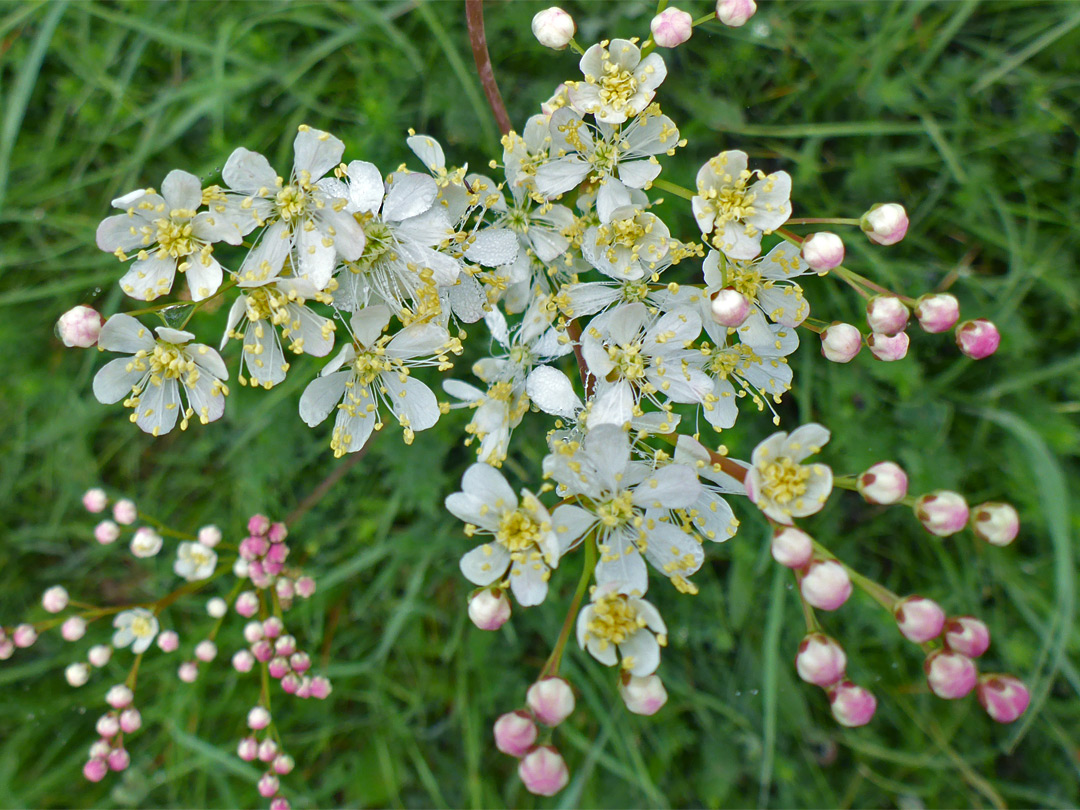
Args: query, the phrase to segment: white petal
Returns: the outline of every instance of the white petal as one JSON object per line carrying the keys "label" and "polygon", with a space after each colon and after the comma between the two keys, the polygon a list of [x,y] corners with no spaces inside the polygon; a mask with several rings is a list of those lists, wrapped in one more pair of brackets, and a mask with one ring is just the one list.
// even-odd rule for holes
{"label": "white petal", "polygon": [[516,234],[512,230],[497,228],[491,228],[475,233],[475,240],[464,253],[466,258],[487,267],[496,267],[510,264],[516,260],[518,254],[519,246]]}
{"label": "white petal", "polygon": [[133,354],[141,350],[153,350],[155,340],[150,330],[144,326],[135,318],[125,314],[119,313],[110,317],[101,329],[97,345],[103,350]]}
{"label": "white petal", "polygon": [[695,473],[688,465],[672,464],[658,470],[638,485],[634,492],[633,503],[644,508],[663,509],[673,509],[686,507],[695,501],[700,493],[700,486]]}
{"label": "white petal", "polygon": [[411,135],[406,140],[407,145],[429,170],[436,173],[441,169],[445,169],[445,156],[439,143],[428,135]]}
{"label": "white petal", "polygon": [[436,424],[440,415],[438,402],[434,394],[427,385],[410,376],[403,381],[395,373],[382,373],[379,378],[388,391],[390,406],[402,425],[414,431],[426,430]]}
{"label": "white petal", "polygon": [[831,434],[828,429],[817,423],[808,423],[791,432],[785,443],[783,453],[790,456],[795,462],[800,462],[809,456],[819,452],[829,441]]}
{"label": "white petal", "polygon": [[548,589],[548,583],[546,578],[549,567],[541,560],[530,559],[523,561],[515,561],[511,568],[510,583],[511,589],[517,602],[524,607],[539,605],[545,600]]}
{"label": "white petal", "polygon": [[381,174],[375,165],[364,161],[353,161],[348,164],[347,171],[349,182],[349,193],[350,209],[356,212],[365,213],[377,213],[384,197],[384,182]]}
{"label": "white petal", "polygon": [[500,513],[492,510],[486,501],[474,495],[463,492],[457,492],[445,497],[444,504],[447,510],[456,517],[466,523],[472,524],[488,531],[495,531],[498,526],[498,518]]}
{"label": "white petal", "polygon": [[155,436],[164,435],[171,431],[177,420],[181,404],[177,382],[173,380],[162,380],[158,386],[151,381],[141,393],[139,404],[135,407],[136,423],[140,429]]}
{"label": "white petal", "polygon": [[334,249],[345,261],[356,261],[362,256],[366,243],[366,237],[362,228],[350,212],[343,210],[335,210],[334,206],[341,203],[330,203],[319,212],[320,230],[332,239]]}
{"label": "white petal", "polygon": [[654,635],[646,630],[640,629],[618,646],[620,655],[625,659],[630,658],[633,664],[629,670],[633,676],[643,677],[654,673],[660,663],[660,647]]}
{"label": "white petal", "polygon": [[314,223],[309,221],[302,224],[296,231],[295,256],[297,263],[299,276],[311,282],[318,291],[324,289],[329,282],[336,264],[337,256],[333,243]]}
{"label": "white petal", "polygon": [[592,400],[587,419],[587,425],[591,432],[601,426],[616,426],[620,428],[632,419],[633,415],[634,399],[632,386],[625,380],[620,380],[616,383],[601,386]]}
{"label": "white petal", "polygon": [[595,573],[596,582],[600,585],[611,583],[618,583],[628,592],[636,591],[643,595],[648,589],[648,575],[645,562],[633,541],[632,535],[625,531],[617,531],[607,537],[607,550],[602,551]]}
{"label": "white petal", "polygon": [[506,572],[510,562],[510,554],[505,548],[496,543],[489,543],[477,547],[463,556],[460,561],[460,569],[465,578],[474,584],[480,586],[488,586],[500,579]]}
{"label": "white petal", "polygon": [[238,272],[240,286],[258,286],[278,276],[293,244],[294,234],[285,222],[275,222],[264,231],[255,246],[244,259]]}
{"label": "white petal", "polygon": [[538,408],[547,413],[569,419],[574,419],[584,406],[574,389],[573,385],[567,376],[558,369],[548,366],[538,366],[531,371],[526,381],[526,392],[529,398]]}
{"label": "white petal", "polygon": [[188,283],[193,301],[200,301],[210,297],[219,289],[223,279],[223,272],[221,266],[212,254],[203,257],[199,252],[188,257],[189,265],[186,271]]}
{"label": "white petal", "polygon": [[628,187],[636,189],[643,188],[660,174],[661,168],[660,164],[649,160],[632,160],[618,163],[618,169],[619,179]]}
{"label": "white petal", "polygon": [[301,172],[308,172],[310,182],[316,181],[340,163],[344,152],[344,143],[333,135],[316,129],[304,128],[299,131],[294,140],[294,172],[299,176]]}
{"label": "white petal", "polygon": [[344,394],[347,381],[352,372],[347,370],[333,373],[326,376],[318,377],[311,381],[305,389],[300,399],[299,406],[299,413],[301,418],[308,426],[313,427],[325,420],[341,400]]}
{"label": "white petal", "polygon": [[557,158],[539,167],[536,172],[535,177],[537,192],[545,198],[550,199],[574,189],[583,181],[590,171],[590,164],[576,155],[569,155],[562,158]]}
{"label": "white petal", "polygon": [[[272,325],[266,319],[248,324],[243,339],[245,349],[243,357],[249,374],[253,381],[264,387],[271,387],[285,379],[286,373],[286,361],[279,341]],[[255,348],[252,350],[246,349],[250,346]]]}
{"label": "white petal", "polygon": [[516,509],[518,505],[517,496],[499,471],[489,465],[482,463],[478,463],[470,466],[462,478],[462,490],[499,511]]}
{"label": "white petal", "polygon": [[141,218],[124,214],[120,214],[108,217],[99,224],[96,234],[96,243],[101,250],[112,253],[118,249],[129,252],[141,247],[143,243],[143,234],[137,230],[146,224]]}
{"label": "white petal", "polygon": [[652,529],[648,531],[648,536],[645,554],[647,560],[659,571],[669,578],[676,575],[687,577],[699,570],[704,560],[704,554],[701,543],[695,537],[680,529],[667,523],[657,521]]}
{"label": "white petal", "polygon": [[194,175],[188,172],[180,170],[171,170],[162,183],[161,194],[170,210],[180,209],[194,211],[202,205],[202,188],[199,179]]}
{"label": "white petal", "polygon": [[580,539],[597,521],[597,517],[592,513],[580,507],[570,504],[565,504],[557,507],[552,513],[551,521],[558,543],[560,557]]}
{"label": "white petal", "polygon": [[247,195],[253,195],[263,189],[269,190],[274,189],[277,177],[276,173],[263,155],[241,147],[233,151],[222,170],[222,177],[227,186],[231,189]]}
{"label": "white petal", "polygon": [[351,319],[351,328],[360,346],[369,347],[375,343],[389,322],[391,314],[388,308],[382,304],[378,304],[355,311]]}
{"label": "white petal", "polygon": [[176,259],[171,257],[157,258],[156,254],[150,253],[147,258],[134,261],[119,283],[122,290],[128,295],[139,300],[150,301],[171,291],[176,269]]}
{"label": "white petal", "polygon": [[131,395],[133,386],[140,381],[145,372],[134,368],[127,370],[132,359],[124,357],[112,360],[100,369],[93,379],[93,392],[98,401],[104,404],[113,404]]}
{"label": "white petal", "polygon": [[394,173],[391,177],[391,184],[383,204],[382,215],[384,220],[393,221],[401,221],[420,214],[431,208],[438,193],[438,188],[435,182],[430,176],[423,174],[414,174]]}
{"label": "white petal", "polygon": [[338,445],[338,449],[345,452],[355,452],[360,450],[367,442],[374,428],[378,415],[377,408],[369,409],[374,406],[369,390],[358,385],[346,393],[346,403],[349,407],[339,407],[335,423],[333,436]]}

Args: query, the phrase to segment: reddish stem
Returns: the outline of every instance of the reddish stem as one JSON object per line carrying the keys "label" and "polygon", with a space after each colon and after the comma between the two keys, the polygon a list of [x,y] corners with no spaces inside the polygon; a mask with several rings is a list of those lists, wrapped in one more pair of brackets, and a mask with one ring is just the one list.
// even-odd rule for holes
{"label": "reddish stem", "polygon": [[496,82],[486,41],[483,16],[483,0],[465,0],[466,16],[471,46],[478,73],[486,97],[500,130],[505,135],[512,130],[510,119]]}

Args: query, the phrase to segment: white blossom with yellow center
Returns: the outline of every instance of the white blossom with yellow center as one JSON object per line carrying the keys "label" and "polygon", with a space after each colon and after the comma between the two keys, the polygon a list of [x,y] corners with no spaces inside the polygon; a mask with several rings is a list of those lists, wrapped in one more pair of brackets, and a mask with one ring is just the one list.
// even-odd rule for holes
{"label": "white blossom with yellow center", "polygon": [[793,519],[808,516],[821,510],[828,498],[832,488],[832,470],[824,464],[803,465],[802,460],[820,451],[830,438],[829,430],[818,424],[812,423],[798,428],[789,435],[785,432],[775,433],[756,447],[752,456],[750,469],[745,480],[745,489],[751,500],[769,517],[781,523],[791,524]]}
{"label": "white blossom with yellow center", "polygon": [[134,608],[117,614],[113,621],[113,625],[116,629],[112,639],[112,645],[117,648],[122,648],[130,645],[133,653],[140,654],[146,651],[158,633],[159,627],[158,620],[152,612],[143,608]]}
{"label": "white blossom with yellow center", "polygon": [[593,44],[582,56],[579,65],[584,77],[584,81],[567,83],[569,98],[574,107],[586,113],[593,114],[597,121],[609,124],[620,124],[642,112],[653,99],[657,87],[663,82],[667,72],[663,59],[657,52],[641,59],[641,51],[634,42],[622,38]]}
{"label": "white blossom with yellow center", "polygon": [[586,261],[606,276],[616,279],[633,281],[642,279],[655,270],[667,256],[671,246],[670,230],[656,215],[644,210],[638,205],[630,204],[630,195],[620,188],[620,198],[611,202],[624,203],[609,211],[597,204],[601,222],[587,230],[582,241],[582,254]]}
{"label": "white blossom with yellow center", "polygon": [[217,562],[217,555],[214,550],[200,543],[194,542],[181,542],[178,548],[177,557],[174,563],[174,572],[179,576],[189,581],[200,581],[208,578],[213,575]]}
{"label": "white blossom with yellow center", "polygon": [[653,674],[659,665],[661,647],[667,645],[667,628],[657,609],[649,602],[641,598],[636,590],[621,582],[610,582],[592,587],[591,600],[579,613],[577,621],[577,637],[579,645],[600,662],[611,667],[620,662],[621,667],[632,675],[641,677]]}

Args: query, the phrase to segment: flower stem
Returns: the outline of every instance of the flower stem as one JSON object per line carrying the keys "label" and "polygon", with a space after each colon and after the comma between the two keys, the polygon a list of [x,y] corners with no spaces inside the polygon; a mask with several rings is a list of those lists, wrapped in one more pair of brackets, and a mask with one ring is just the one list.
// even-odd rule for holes
{"label": "flower stem", "polygon": [[669,192],[685,199],[690,200],[695,196],[694,192],[682,186],[658,178],[652,181],[652,186],[661,190]]}
{"label": "flower stem", "polygon": [[577,616],[580,606],[588,587],[597,563],[597,554],[595,540],[590,534],[585,541],[585,558],[581,575],[572,601],[555,646],[537,679],[557,675],[564,649]]}
{"label": "flower stem", "polygon": [[472,50],[478,73],[486,98],[501,132],[505,135],[512,130],[510,119],[496,82],[485,37],[483,13],[483,0],[465,0],[467,23]]}
{"label": "flower stem", "polygon": [[790,218],[785,223],[789,225],[818,224],[830,224],[858,226],[861,220],[853,218]]}

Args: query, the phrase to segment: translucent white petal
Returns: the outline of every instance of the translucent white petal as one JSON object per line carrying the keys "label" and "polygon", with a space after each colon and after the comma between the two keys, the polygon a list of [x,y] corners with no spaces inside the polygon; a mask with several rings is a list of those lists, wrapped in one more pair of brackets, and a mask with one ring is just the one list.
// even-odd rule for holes
{"label": "translucent white petal", "polygon": [[600,585],[618,583],[627,593],[635,591],[643,595],[648,589],[648,576],[646,564],[628,532],[620,530],[607,537],[595,573],[596,582]]}
{"label": "translucent white petal", "polygon": [[188,257],[189,264],[186,273],[192,301],[201,301],[213,295],[219,289],[223,279],[223,271],[221,266],[211,253],[205,256],[196,253]]}
{"label": "translucent white petal", "polygon": [[487,464],[478,463],[470,466],[466,471],[462,479],[462,490],[471,495],[498,512],[511,511],[517,508],[518,504],[517,496],[499,471]]}
{"label": "translucent white petal", "polygon": [[547,577],[550,569],[542,560],[530,559],[514,562],[511,567],[510,586],[516,600],[521,605],[525,607],[539,605],[545,600],[548,589]]}
{"label": "translucent white petal", "polygon": [[177,380],[163,380],[157,385],[149,382],[140,395],[140,402],[134,409],[136,416],[136,423],[140,429],[155,436],[164,435],[171,431],[177,420],[181,404]]}
{"label": "translucent white petal", "polygon": [[310,182],[316,181],[339,164],[344,153],[344,142],[327,132],[304,127],[298,132],[294,140],[294,171],[298,178],[301,172],[308,172]]}
{"label": "translucent white petal", "polygon": [[654,635],[646,630],[640,629],[618,646],[619,652],[625,662],[628,659],[633,663],[629,670],[633,676],[643,677],[654,673],[660,662],[660,647]]}
{"label": "translucent white petal", "polygon": [[284,262],[292,247],[294,236],[288,225],[283,222],[275,222],[264,231],[255,246],[246,256],[239,269],[239,286],[259,286],[277,277],[280,273]]}
{"label": "translucent white petal", "polygon": [[574,419],[584,406],[568,377],[562,371],[550,366],[538,366],[531,371],[526,381],[526,392],[530,400],[543,412],[569,419]]}
{"label": "translucent white petal", "polygon": [[299,276],[311,282],[318,291],[324,289],[331,279],[337,260],[337,255],[333,241],[320,230],[313,221],[306,221],[296,231],[295,258]]}
{"label": "translucent white petal", "polygon": [[154,337],[150,330],[133,317],[122,313],[118,313],[110,317],[101,329],[97,345],[103,350],[133,354],[141,350],[152,350],[155,343]]}
{"label": "translucent white petal", "polygon": [[139,217],[121,214],[108,217],[99,224],[96,234],[96,243],[101,250],[112,253],[119,249],[129,253],[143,245],[143,236],[139,229],[147,224]]}
{"label": "translucent white petal", "polygon": [[557,538],[560,557],[580,539],[597,521],[596,515],[580,507],[570,504],[564,504],[556,508],[552,513],[551,518],[552,526]]}
{"label": "translucent white petal", "polygon": [[445,169],[445,157],[440,144],[433,138],[427,135],[410,135],[406,140],[407,145],[429,170],[436,173],[441,169]]}
{"label": "translucent white petal", "polygon": [[202,188],[200,180],[194,175],[183,170],[173,169],[164,179],[161,189],[161,194],[170,210],[180,209],[194,211],[202,205]]}
{"label": "translucent white petal", "polygon": [[438,193],[438,188],[434,180],[426,174],[416,174],[394,173],[391,177],[391,183],[382,208],[383,219],[390,221],[401,221],[420,214],[431,208]]}
{"label": "translucent white petal", "polygon": [[346,370],[332,373],[326,376],[317,377],[308,384],[300,398],[299,407],[299,413],[301,418],[308,426],[313,427],[325,420],[341,400],[345,392],[346,383],[352,372]]}
{"label": "translucent white petal", "polygon": [[495,267],[510,264],[516,260],[519,248],[518,240],[516,234],[512,230],[497,228],[491,228],[475,233],[475,240],[465,252],[465,257],[469,260],[487,267]]}
{"label": "translucent white petal", "polygon": [[150,301],[171,291],[176,269],[176,259],[170,257],[158,258],[155,253],[150,253],[146,259],[139,259],[132,263],[128,271],[120,280],[121,289],[128,295],[141,301]]}
{"label": "translucent white petal", "polygon": [[97,400],[104,404],[113,404],[131,395],[132,389],[141,379],[145,373],[133,367],[128,371],[128,367],[132,362],[130,358],[125,357],[112,360],[100,369],[93,379],[93,392]]}
{"label": "translucent white petal", "polygon": [[375,165],[364,161],[353,161],[348,164],[347,171],[349,182],[349,192],[350,210],[362,213],[373,213],[378,212],[384,196],[384,182],[381,174]]}
{"label": "translucent white petal", "polygon": [[426,384],[410,376],[403,381],[395,373],[382,373],[380,377],[381,382],[387,389],[390,406],[402,425],[415,431],[425,430],[437,423],[440,413],[438,402],[434,394]]}
{"label": "translucent white petal", "polygon": [[477,547],[463,556],[460,561],[460,570],[467,580],[478,586],[488,586],[499,580],[506,572],[510,564],[510,554],[505,548],[496,543],[489,543]]}
{"label": "translucent white petal", "polygon": [[700,485],[694,470],[687,465],[673,464],[657,470],[634,489],[633,502],[637,506],[654,509],[673,509],[687,507],[696,500],[700,493]]}
{"label": "translucent white petal", "polygon": [[254,195],[265,188],[267,194],[275,188],[277,175],[264,156],[256,152],[240,147],[233,151],[222,170],[222,178],[230,189],[248,195]]}

